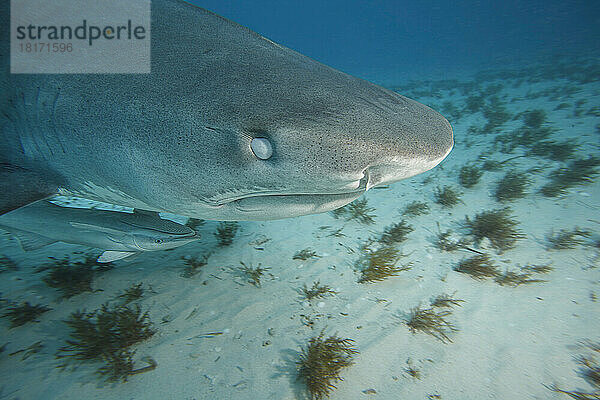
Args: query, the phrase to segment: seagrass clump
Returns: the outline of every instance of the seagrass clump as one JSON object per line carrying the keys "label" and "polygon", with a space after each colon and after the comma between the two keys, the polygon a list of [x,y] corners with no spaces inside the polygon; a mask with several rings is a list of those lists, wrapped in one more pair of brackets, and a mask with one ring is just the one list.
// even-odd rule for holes
{"label": "seagrass clump", "polygon": [[183,257],[182,258],[184,261],[185,266],[186,266],[180,276],[186,278],[191,278],[197,275],[205,265],[207,265],[210,256],[210,252],[206,254]]}
{"label": "seagrass clump", "polygon": [[492,261],[487,254],[479,254],[462,260],[454,267],[454,271],[470,275],[473,278],[479,280],[483,280],[487,278],[494,278],[500,275],[498,268]]}
{"label": "seagrass clump", "polygon": [[495,160],[487,160],[483,163],[482,168],[482,170],[487,171],[494,171],[492,172],[498,171],[502,169],[504,165],[502,162]]}
{"label": "seagrass clump", "polygon": [[413,201],[406,206],[403,211],[402,214],[406,216],[411,217],[417,216],[430,213],[429,212],[429,208],[428,204],[423,202],[417,201]]}
{"label": "seagrass clump", "polygon": [[513,170],[505,174],[505,176],[498,181],[494,192],[494,196],[498,202],[503,202],[514,201],[514,200],[525,197],[527,195],[526,188],[530,185],[531,181],[527,174]]}
{"label": "seagrass clump", "polygon": [[95,372],[108,382],[127,381],[128,376],[153,369],[151,365],[138,370],[134,369],[132,346],[150,337],[155,333],[147,312],[142,312],[140,306],[118,305],[105,304],[93,312],[77,311],[71,314],[68,319],[64,321],[71,330],[70,338],[63,347],[59,348],[56,357],[63,361],[58,367],[62,369],[74,368],[85,363],[92,363],[101,365]]}
{"label": "seagrass clump", "polygon": [[300,292],[303,298],[309,301],[318,298],[323,298],[326,296],[330,296],[338,293],[332,290],[330,286],[326,285],[321,285],[319,281],[315,281],[310,289],[305,283],[300,290]]}
{"label": "seagrass clump", "polygon": [[591,231],[579,229],[580,228],[576,227],[572,230],[562,229],[557,233],[553,233],[549,234],[546,238],[548,242],[548,247],[552,249],[558,250],[567,249],[572,249],[580,245],[585,244],[587,239],[591,238]]}
{"label": "seagrass clump", "polygon": [[511,209],[507,207],[504,208],[481,212],[472,219],[466,216],[465,226],[478,245],[485,237],[489,240],[492,246],[500,252],[513,248],[518,240],[525,237],[517,228],[519,223],[511,217]]}
{"label": "seagrass clump", "polygon": [[523,113],[523,122],[525,126],[536,129],[541,127],[546,120],[547,115],[545,111],[538,109],[533,110],[529,110]]}
{"label": "seagrass clump", "polygon": [[600,158],[591,156],[585,159],[578,159],[570,161],[566,167],[559,168],[551,172],[549,176],[550,181],[539,190],[545,197],[555,197],[566,194],[568,189],[580,185],[592,182],[599,172],[598,167],[600,164]]}
{"label": "seagrass clump", "polygon": [[479,168],[475,166],[470,165],[466,165],[461,168],[459,176],[459,181],[462,186],[466,188],[470,188],[474,186],[478,183],[480,179],[484,172]]}
{"label": "seagrass clump", "polygon": [[401,266],[396,266],[403,255],[395,246],[385,246],[374,250],[368,246],[363,246],[363,253],[355,265],[356,268],[361,274],[358,280],[359,283],[370,283],[384,280],[392,276],[396,276],[401,272],[411,269],[411,263]]}
{"label": "seagrass clump", "polygon": [[263,274],[271,268],[263,267],[259,262],[258,266],[254,267],[250,264],[251,265],[246,265],[245,263],[240,261],[241,267],[239,267],[239,271],[244,275],[247,280],[247,282],[251,284],[256,287],[261,287],[261,281]]}
{"label": "seagrass clump", "polygon": [[392,224],[392,225],[385,227],[384,231],[379,240],[380,243],[384,245],[394,245],[403,242],[407,239],[407,235],[415,229],[412,226],[408,224],[406,220],[402,220],[401,222]]}
{"label": "seagrass clump", "polygon": [[235,236],[237,233],[240,227],[238,222],[233,221],[231,222],[221,222],[217,227],[217,231],[215,232],[215,236],[218,242],[218,245],[222,247],[231,245]]}
{"label": "seagrass clump", "polygon": [[362,199],[358,199],[347,205],[347,213],[346,218],[348,221],[355,220],[362,224],[369,225],[374,223],[375,215],[371,213],[376,209],[368,206],[367,198]]}
{"label": "seagrass clump", "polygon": [[139,300],[143,297],[144,293],[143,283],[139,283],[137,284],[133,284],[129,287],[123,291],[123,293],[117,296],[117,299],[121,300],[123,304],[128,304],[135,301]]}
{"label": "seagrass clump", "polygon": [[317,258],[321,258],[320,257],[315,251],[310,248],[307,248],[296,252],[292,258],[294,260],[298,260],[305,261],[309,259]]}
{"label": "seagrass clump", "polygon": [[555,161],[559,161],[564,162],[571,158],[572,158],[579,146],[577,143],[570,141],[564,141],[558,142],[551,140],[541,140],[531,146],[528,154],[531,155],[542,157]]}
{"label": "seagrass clump", "polygon": [[442,342],[453,342],[448,335],[459,330],[453,326],[453,324],[445,319],[453,313],[449,310],[437,310],[433,308],[414,307],[411,311],[406,322],[407,325],[412,333],[421,332],[426,333],[435,337]]}
{"label": "seagrass clump", "polygon": [[507,286],[516,287],[523,284],[542,283],[547,281],[538,279],[532,279],[532,274],[528,272],[520,272],[510,271],[506,270],[503,274],[498,275],[493,279],[496,283],[502,286]]}
{"label": "seagrass clump", "polygon": [[18,327],[30,322],[36,321],[37,317],[52,309],[42,304],[33,305],[27,301],[17,305],[11,306],[7,308],[2,316],[3,318],[7,318],[10,322],[10,328]]}
{"label": "seagrass clump", "polygon": [[436,297],[431,303],[432,308],[433,307],[442,308],[451,308],[455,306],[461,306],[463,305],[459,304],[464,302],[464,300],[455,298],[451,295],[445,294],[441,294]]}
{"label": "seagrass clump", "polygon": [[437,187],[434,193],[435,202],[443,206],[449,208],[454,206],[460,202],[461,193],[449,186],[444,186],[443,188]]}
{"label": "seagrass clump", "polygon": [[97,256],[87,254],[83,260],[73,261],[66,257],[60,260],[56,259],[50,264],[44,266],[38,269],[38,271],[49,271],[42,280],[45,284],[60,291],[62,298],[70,298],[76,295],[86,292],[92,292],[92,282],[97,273],[112,269],[112,263],[99,264],[96,260]]}
{"label": "seagrass clump", "polygon": [[301,349],[299,359],[296,363],[298,372],[298,379],[304,382],[311,400],[320,400],[326,397],[336,388],[335,383],[344,379],[340,376],[341,370],[353,364],[353,357],[360,352],[354,346],[354,341],[348,338],[342,339],[336,335],[325,337],[323,331],[317,336],[311,338],[306,346]]}

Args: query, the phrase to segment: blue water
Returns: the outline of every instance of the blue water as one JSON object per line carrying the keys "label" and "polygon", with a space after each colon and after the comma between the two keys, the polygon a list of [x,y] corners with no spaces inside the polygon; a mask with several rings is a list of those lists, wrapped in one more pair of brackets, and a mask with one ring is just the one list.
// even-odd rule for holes
{"label": "blue water", "polygon": [[406,77],[417,79],[441,79],[477,69],[502,67],[520,62],[526,64],[539,57],[552,55],[566,57],[576,54],[598,55],[600,39],[600,7],[595,1],[541,1],[417,1],[386,0],[377,2],[361,1],[251,1],[196,1],[192,2],[248,27],[270,39],[350,74],[381,83],[391,83],[391,79]]}

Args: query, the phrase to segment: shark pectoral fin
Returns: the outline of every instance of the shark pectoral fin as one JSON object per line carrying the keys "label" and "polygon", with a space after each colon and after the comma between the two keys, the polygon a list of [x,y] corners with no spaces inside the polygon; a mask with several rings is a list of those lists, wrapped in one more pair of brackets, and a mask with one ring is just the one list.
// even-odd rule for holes
{"label": "shark pectoral fin", "polygon": [[22,167],[0,162],[0,215],[34,202],[56,194],[58,186],[50,182],[50,180],[35,172]]}
{"label": "shark pectoral fin", "polygon": [[11,232],[17,239],[21,247],[25,251],[31,251],[36,250],[53,243],[57,242],[57,240],[52,239],[36,234],[23,231],[19,231],[11,230]]}
{"label": "shark pectoral fin", "polygon": [[98,257],[97,262],[102,263],[106,263],[126,258],[131,256],[137,254],[137,252],[114,251],[107,250],[109,251],[105,251]]}

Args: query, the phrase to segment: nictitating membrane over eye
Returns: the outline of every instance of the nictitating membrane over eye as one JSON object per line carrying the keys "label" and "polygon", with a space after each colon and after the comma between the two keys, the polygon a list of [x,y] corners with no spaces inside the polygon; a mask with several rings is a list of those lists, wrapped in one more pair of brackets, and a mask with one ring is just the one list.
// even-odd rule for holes
{"label": "nictitating membrane over eye", "polygon": [[273,153],[273,149],[271,144],[269,140],[265,138],[253,138],[250,144],[251,149],[257,158],[264,160],[269,159]]}

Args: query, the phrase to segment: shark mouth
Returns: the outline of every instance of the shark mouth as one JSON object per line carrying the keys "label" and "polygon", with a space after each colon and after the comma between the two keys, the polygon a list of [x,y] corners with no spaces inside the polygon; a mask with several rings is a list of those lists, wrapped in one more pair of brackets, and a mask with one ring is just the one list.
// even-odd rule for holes
{"label": "shark mouth", "polygon": [[252,196],[236,200],[230,203],[240,212],[254,212],[262,210],[271,209],[274,207],[283,207],[310,208],[316,213],[329,211],[344,206],[362,195],[364,191],[339,194],[298,194],[272,195]]}
{"label": "shark mouth", "polygon": [[278,205],[295,204],[314,205],[314,213],[321,212],[319,207],[326,207],[325,211],[338,208],[352,201],[372,188],[396,182],[429,170],[438,164],[446,157],[447,153],[440,158],[432,159],[425,158],[397,159],[380,162],[367,166],[359,173],[360,178],[356,177],[341,184],[337,182],[331,191],[320,187],[321,191],[291,192],[273,190],[248,192],[222,198],[212,202],[214,208],[235,206],[240,212],[251,211],[261,208],[260,203],[265,202],[274,208]]}
{"label": "shark mouth", "polygon": [[261,219],[276,219],[311,214],[321,213],[333,210],[344,206],[364,194],[367,189],[368,181],[368,177],[363,177],[358,184],[358,187],[350,191],[339,193],[256,193],[235,199],[222,205],[226,213],[226,209],[234,210],[239,215],[243,215],[249,218],[259,217]]}
{"label": "shark mouth", "polygon": [[232,197],[220,203],[217,207],[225,206],[229,204],[235,204],[242,210],[246,204],[268,200],[273,203],[279,201],[283,203],[298,202],[302,203],[308,201],[316,203],[325,203],[343,201],[351,198],[354,199],[365,193],[370,188],[369,183],[369,175],[366,170],[363,176],[360,180],[351,181],[345,188],[338,191],[334,190],[330,192],[323,191],[319,192],[291,192],[272,190],[274,191],[260,191]]}
{"label": "shark mouth", "polygon": [[355,199],[364,193],[373,186],[369,182],[369,174],[366,170],[360,180],[354,180],[347,184],[344,189],[336,190],[329,192],[324,191],[318,192],[288,192],[279,190],[267,191],[259,191],[233,196],[218,202],[213,207],[218,208],[234,204],[239,205],[247,203],[271,199],[273,202],[278,201],[285,203],[292,201],[314,201],[318,203],[326,203],[332,201],[336,202],[350,198]]}

